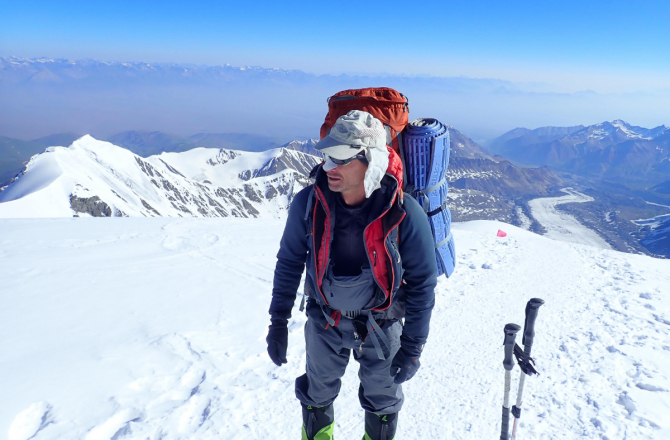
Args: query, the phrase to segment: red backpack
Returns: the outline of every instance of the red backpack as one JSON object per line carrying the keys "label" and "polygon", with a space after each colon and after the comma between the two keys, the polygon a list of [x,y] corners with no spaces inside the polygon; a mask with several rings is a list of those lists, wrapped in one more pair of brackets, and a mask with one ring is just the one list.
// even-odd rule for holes
{"label": "red backpack", "polygon": [[328,113],[322,126],[320,132],[321,139],[327,136],[330,130],[338,118],[346,114],[351,110],[359,110],[367,112],[382,122],[387,131],[387,143],[402,159],[401,150],[402,139],[401,132],[408,123],[409,110],[407,97],[391,88],[382,87],[380,88],[371,88],[344,90],[328,98]]}

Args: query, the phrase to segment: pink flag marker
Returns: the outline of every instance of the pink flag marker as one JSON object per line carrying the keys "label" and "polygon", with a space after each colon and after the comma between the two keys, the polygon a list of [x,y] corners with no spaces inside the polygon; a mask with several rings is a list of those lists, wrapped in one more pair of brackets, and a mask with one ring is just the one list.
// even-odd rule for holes
{"label": "pink flag marker", "polygon": [[500,237],[505,237],[508,235],[505,232],[499,229],[497,233],[497,236]]}

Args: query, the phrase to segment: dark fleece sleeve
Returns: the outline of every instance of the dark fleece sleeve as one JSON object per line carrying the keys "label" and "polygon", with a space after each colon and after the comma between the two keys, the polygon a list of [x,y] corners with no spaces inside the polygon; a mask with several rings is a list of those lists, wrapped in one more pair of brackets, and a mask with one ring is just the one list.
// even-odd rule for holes
{"label": "dark fleece sleeve", "polygon": [[404,198],[404,208],[407,214],[400,225],[400,251],[404,273],[403,278],[407,284],[403,287],[405,291],[405,323],[402,338],[402,344],[410,347],[417,348],[426,342],[429,331],[429,325],[432,311],[435,301],[435,295],[434,291],[437,283],[437,267],[433,237],[428,219],[422,208],[415,199],[406,194]]}
{"label": "dark fleece sleeve", "polygon": [[272,299],[269,311],[273,324],[286,324],[290,318],[304,268],[308,250],[307,223],[304,218],[308,196],[312,190],[311,186],[299,192],[294,198],[290,206],[286,224],[280,244],[273,282]]}

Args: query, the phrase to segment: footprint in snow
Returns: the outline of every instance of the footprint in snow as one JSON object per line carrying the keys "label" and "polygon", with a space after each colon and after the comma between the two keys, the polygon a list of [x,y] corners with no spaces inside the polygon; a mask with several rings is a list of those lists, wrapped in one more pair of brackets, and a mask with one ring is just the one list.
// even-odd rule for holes
{"label": "footprint in snow", "polygon": [[179,252],[183,252],[190,251],[196,248],[188,242],[181,238],[169,236],[164,238],[162,244],[164,248],[170,250]]}
{"label": "footprint in snow", "polygon": [[665,392],[668,390],[649,384],[642,383],[638,383],[637,382],[636,387],[643,390],[654,392]]}
{"label": "footprint in snow", "polygon": [[624,393],[620,394],[619,398],[616,403],[624,407],[624,409],[629,413],[627,414],[631,415],[638,409],[630,396],[629,397],[627,392],[622,392]]}
{"label": "footprint in snow", "polygon": [[213,244],[217,243],[219,240],[219,236],[218,236],[214,234],[208,234],[204,236],[205,239],[208,243]]}

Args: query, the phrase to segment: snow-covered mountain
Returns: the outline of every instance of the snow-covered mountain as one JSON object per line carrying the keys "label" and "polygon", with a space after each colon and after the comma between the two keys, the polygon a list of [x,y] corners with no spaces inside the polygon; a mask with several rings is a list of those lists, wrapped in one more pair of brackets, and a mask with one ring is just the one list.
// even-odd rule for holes
{"label": "snow-covered mountain", "polygon": [[307,140],[302,140],[304,141],[296,140],[292,141],[282,147],[284,147],[293,150],[321,157],[321,153],[317,151],[314,147],[319,140],[320,139],[311,139]]}
{"label": "snow-covered mountain", "polygon": [[0,217],[64,217],[88,215],[100,217],[122,216],[265,217],[281,217],[295,194],[307,185],[309,171],[321,159],[293,150],[281,148],[258,153],[200,148],[180,153],[169,153],[143,158],[115,145],[84,136],[68,147],[50,147],[42,154],[34,156],[23,171],[0,195]]}
{"label": "snow-covered mountain", "polygon": [[614,120],[610,122],[603,122],[586,128],[574,134],[576,138],[585,139],[595,139],[599,140],[610,139],[618,140],[641,139],[652,140],[666,133],[670,128],[663,125],[650,129],[637,126],[633,126],[622,120]]}
{"label": "snow-covered mountain", "polygon": [[42,58],[30,59],[18,57],[0,58],[0,81],[7,84],[34,83],[49,83],[88,82],[104,80],[122,80],[140,82],[150,79],[158,79],[162,81],[178,81],[185,82],[197,80],[202,81],[228,81],[251,76],[269,78],[278,80],[288,77],[295,77],[299,78],[308,75],[300,71],[252,66],[232,66],[228,64],[217,66],[207,66],[187,64],[167,63],[123,62],[109,62],[90,59],[76,60]]}
{"label": "snow-covered mountain", "polygon": [[593,177],[625,178],[657,183],[666,179],[670,174],[670,128],[664,125],[649,129],[631,125],[621,120],[614,120],[581,128],[577,127],[545,127],[546,136],[541,136],[534,132],[517,129],[503,135],[490,143],[489,148],[495,152],[518,162],[539,165],[546,165]]}

